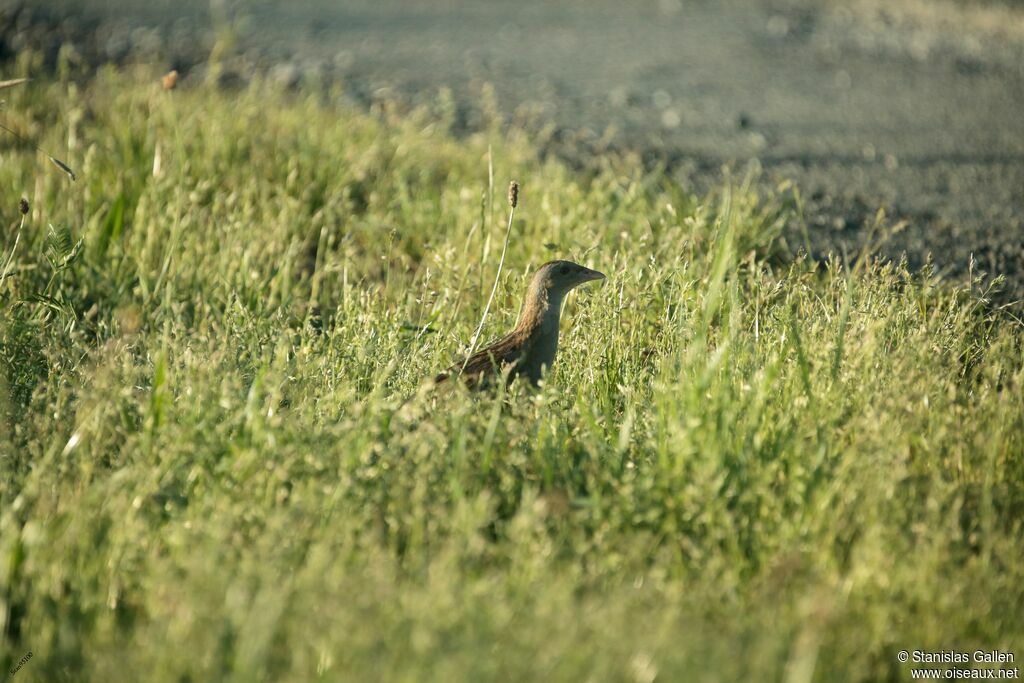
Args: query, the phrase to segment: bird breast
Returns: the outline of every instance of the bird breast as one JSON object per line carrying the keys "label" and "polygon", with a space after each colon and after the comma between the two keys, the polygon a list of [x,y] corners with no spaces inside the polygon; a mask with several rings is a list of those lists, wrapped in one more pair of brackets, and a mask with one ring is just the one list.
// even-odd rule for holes
{"label": "bird breast", "polygon": [[540,317],[539,323],[534,329],[529,342],[529,348],[521,362],[519,373],[528,376],[533,383],[537,383],[541,378],[544,372],[552,367],[557,353],[559,333],[560,313],[560,306],[556,305],[548,307]]}

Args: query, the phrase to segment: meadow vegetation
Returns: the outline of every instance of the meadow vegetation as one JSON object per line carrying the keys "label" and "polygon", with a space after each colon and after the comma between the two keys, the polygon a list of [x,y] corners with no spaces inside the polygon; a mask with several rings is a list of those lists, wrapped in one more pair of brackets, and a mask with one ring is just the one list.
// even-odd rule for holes
{"label": "meadow vegetation", "polygon": [[[1024,350],[1020,320],[990,303],[978,283],[950,283],[860,254],[816,263],[799,250],[798,194],[790,187],[764,197],[740,178],[701,198],[627,157],[603,160],[586,177],[540,155],[532,134],[497,123],[456,139],[446,98],[431,111],[353,111],[321,92],[286,93],[258,81],[237,92],[188,81],[165,93],[156,74],[105,70],[85,85],[57,76],[5,93],[4,123],[69,163],[80,178],[74,184],[31,148],[6,138],[0,148],[0,651],[5,675],[31,650],[17,681],[592,680],[596,681],[907,680],[901,649],[1019,650],[1024,640]],[[483,342],[511,327],[529,271],[550,258],[568,257],[608,273],[608,280],[569,298],[556,370],[539,392],[431,392],[423,383],[465,351],[492,285],[505,228],[505,185],[513,177],[523,185],[509,250]]]}

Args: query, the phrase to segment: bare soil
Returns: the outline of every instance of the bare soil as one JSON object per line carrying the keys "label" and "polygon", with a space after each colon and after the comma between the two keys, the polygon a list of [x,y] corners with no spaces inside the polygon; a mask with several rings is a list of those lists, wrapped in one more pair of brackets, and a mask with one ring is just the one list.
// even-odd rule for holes
{"label": "bare soil", "polygon": [[578,145],[555,145],[561,154],[599,153],[605,144],[639,151],[650,164],[663,163],[682,181],[701,191],[721,181],[723,166],[740,173],[755,159],[766,185],[795,180],[807,201],[805,212],[813,251],[820,254],[861,245],[870,220],[881,206],[892,221],[907,221],[883,249],[918,266],[930,258],[952,278],[969,270],[1007,275],[1006,297],[1024,293],[1024,45],[1020,5],[911,1],[904,5],[868,2],[833,3],[810,0],[646,0],[519,0],[512,2],[456,0],[368,0],[228,3],[203,1],[37,0],[30,11],[8,3],[7,18],[21,12],[21,29],[9,20],[2,47],[11,55],[25,39],[26,13],[49,18],[66,37],[85,25],[91,38],[78,46],[83,58],[122,58],[129,52],[151,52],[182,68],[200,68],[219,27],[231,26],[239,49],[284,82],[342,78],[350,95],[366,103],[386,95],[425,100],[450,87],[467,126],[479,112],[481,84],[492,83],[500,110],[508,116],[528,106]]}

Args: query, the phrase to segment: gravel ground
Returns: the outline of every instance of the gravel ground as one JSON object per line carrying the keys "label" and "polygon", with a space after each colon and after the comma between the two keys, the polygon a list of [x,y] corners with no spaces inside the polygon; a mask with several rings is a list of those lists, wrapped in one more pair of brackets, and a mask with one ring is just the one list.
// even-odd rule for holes
{"label": "gravel ground", "polygon": [[882,206],[891,218],[908,222],[883,249],[919,265],[930,255],[941,270],[960,278],[973,255],[976,271],[1008,276],[1006,297],[1024,296],[1024,48],[1021,10],[1001,5],[959,5],[937,0],[934,5],[916,0],[901,14],[897,4],[839,3],[811,0],[639,0],[630,3],[607,0],[518,0],[514,3],[479,0],[368,0],[229,3],[222,1],[33,0],[32,5],[7,3],[0,52],[14,53],[25,43],[48,45],[54,55],[61,36],[74,41],[83,61],[148,55],[184,69],[201,68],[217,26],[233,25],[237,50],[284,82],[326,77],[343,79],[350,94],[364,103],[385,95],[424,101],[448,86],[466,123],[472,126],[483,82],[493,84],[500,110],[507,115],[529,108],[579,145],[554,144],[555,150],[570,157],[605,144],[637,150],[652,163],[665,162],[676,176],[700,190],[721,181],[723,166],[739,174],[756,158],[766,185],[795,180],[807,201],[805,213],[814,252],[857,247],[865,237],[865,223]]}

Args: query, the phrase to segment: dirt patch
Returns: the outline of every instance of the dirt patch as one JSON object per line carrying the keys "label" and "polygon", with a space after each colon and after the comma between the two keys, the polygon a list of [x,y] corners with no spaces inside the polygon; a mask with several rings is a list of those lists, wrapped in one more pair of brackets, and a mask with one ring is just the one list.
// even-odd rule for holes
{"label": "dirt patch", "polygon": [[[580,164],[609,147],[637,150],[651,164],[665,164],[680,181],[699,190],[721,183],[723,166],[740,173],[756,159],[768,187],[789,180],[801,187],[812,249],[818,254],[859,248],[878,209],[907,226],[887,243],[885,253],[921,264],[930,258],[953,278],[980,271],[1009,277],[1008,297],[1024,292],[1024,71],[1020,11],[996,4],[966,6],[946,0],[903,0],[897,5],[870,0],[829,4],[808,0],[688,0],[646,0],[634,3],[593,0],[482,3],[465,0],[366,0],[245,3],[214,17],[207,1],[149,2],[81,0],[74,11],[93,27],[92,52],[117,59],[123,40],[140,37],[171,66],[200,69],[216,33],[229,33],[236,50],[286,84],[342,80],[350,97],[367,104],[386,96],[428,102],[443,88],[450,89],[462,123],[471,128],[482,112],[483,83],[492,83],[497,108],[506,116],[527,109],[557,129],[550,148]],[[43,0],[33,10],[70,17],[67,3]]]}

